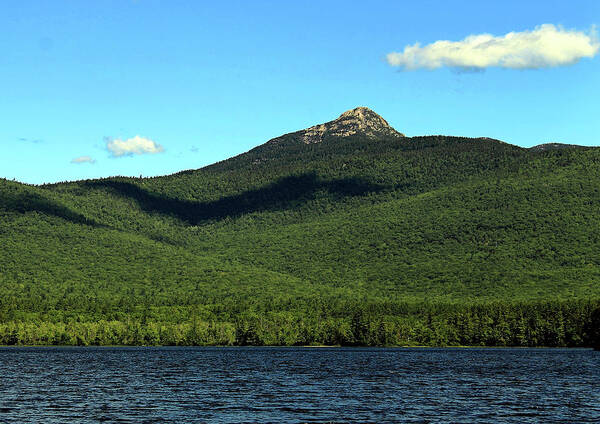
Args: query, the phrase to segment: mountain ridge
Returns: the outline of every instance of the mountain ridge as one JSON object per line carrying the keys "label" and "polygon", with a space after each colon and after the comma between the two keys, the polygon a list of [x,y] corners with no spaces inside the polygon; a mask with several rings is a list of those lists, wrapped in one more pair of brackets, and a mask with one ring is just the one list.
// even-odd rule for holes
{"label": "mountain ridge", "polygon": [[593,146],[586,146],[571,144],[552,142],[548,143],[544,143],[532,146],[528,148],[529,150],[539,152],[543,151],[563,149],[574,148],[590,148]]}

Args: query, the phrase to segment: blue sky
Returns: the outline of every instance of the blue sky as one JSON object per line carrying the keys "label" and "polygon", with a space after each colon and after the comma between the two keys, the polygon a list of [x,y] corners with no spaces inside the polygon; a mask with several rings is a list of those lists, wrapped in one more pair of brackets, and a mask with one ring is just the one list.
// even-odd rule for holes
{"label": "blue sky", "polygon": [[[396,129],[408,135],[438,134],[494,137],[523,147],[551,141],[600,146],[600,56],[554,60],[534,52],[535,65],[522,67],[506,65],[506,55],[497,59],[485,57],[482,67],[469,67],[470,54],[461,40],[471,35],[488,34],[499,37],[511,32],[528,34],[544,24],[594,40],[593,27],[600,23],[599,1],[430,1],[408,2],[372,1],[287,2],[254,0],[225,2],[122,0],[87,2],[55,1],[6,2],[0,10],[0,123],[1,177],[34,184],[117,175],[161,175],[203,166],[248,150],[274,137],[332,119],[355,106],[367,106],[379,113]],[[466,56],[448,57],[438,40],[453,40]],[[419,43],[416,59],[403,49]],[[149,143],[136,150],[126,150],[137,140]],[[395,52],[401,66],[391,66],[389,54]],[[493,38],[494,46],[506,47],[505,39]],[[568,45],[567,55],[577,50]]]}

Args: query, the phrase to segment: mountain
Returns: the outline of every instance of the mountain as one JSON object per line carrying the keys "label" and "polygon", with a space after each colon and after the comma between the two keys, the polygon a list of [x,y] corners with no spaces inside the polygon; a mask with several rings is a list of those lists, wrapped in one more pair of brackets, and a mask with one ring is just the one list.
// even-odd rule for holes
{"label": "mountain", "polygon": [[342,114],[334,120],[274,138],[244,154],[219,163],[216,167],[225,167],[234,168],[240,166],[240,161],[250,161],[255,165],[267,161],[273,161],[282,156],[286,162],[303,161],[313,152],[318,151],[321,144],[327,145],[326,149],[330,149],[333,143],[338,153],[345,152],[357,142],[360,146],[368,142],[373,143],[386,140],[399,140],[405,136],[393,128],[379,115],[366,107],[357,107]]}
{"label": "mountain", "polygon": [[600,191],[600,150],[596,148],[525,149],[493,139],[440,136],[405,137],[370,109],[356,108],[329,122],[278,137],[234,158],[200,169],[154,178],[112,178],[33,186],[0,179],[0,344],[224,344],[501,345],[592,346],[600,301]]}

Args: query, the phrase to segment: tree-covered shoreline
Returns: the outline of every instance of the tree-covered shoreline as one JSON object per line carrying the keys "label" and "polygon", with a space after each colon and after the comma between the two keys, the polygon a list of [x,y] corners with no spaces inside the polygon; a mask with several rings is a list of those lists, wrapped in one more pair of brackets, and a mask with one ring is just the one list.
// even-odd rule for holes
{"label": "tree-covered shoreline", "polygon": [[541,302],[530,304],[430,305],[402,305],[406,310],[403,315],[381,315],[373,303],[368,310],[356,304],[355,309],[339,316],[317,316],[313,313],[272,311],[266,313],[246,312],[236,316],[233,321],[201,320],[194,316],[186,320],[155,321],[155,317],[142,316],[125,321],[111,320],[52,322],[31,319],[27,321],[5,321],[0,324],[0,345],[46,345],[109,346],[113,345],[132,346],[144,345],[199,346],[302,346],[313,345],[346,346],[431,346],[548,347],[594,347],[598,340],[598,318],[600,303],[600,299],[593,301],[557,302]]}

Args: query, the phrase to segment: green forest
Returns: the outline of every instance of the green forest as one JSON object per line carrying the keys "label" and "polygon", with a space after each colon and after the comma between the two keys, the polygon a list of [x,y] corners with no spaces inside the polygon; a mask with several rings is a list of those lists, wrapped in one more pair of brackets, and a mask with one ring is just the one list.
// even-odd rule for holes
{"label": "green forest", "polygon": [[332,137],[315,144],[303,144],[294,132],[228,160],[207,167],[152,179],[119,177],[36,186],[0,179],[0,345],[338,345],[367,346],[597,346],[600,342],[600,148],[525,149],[493,139],[440,136],[406,137]]}

